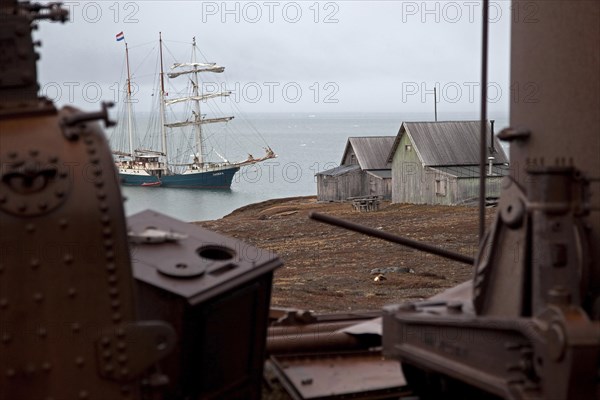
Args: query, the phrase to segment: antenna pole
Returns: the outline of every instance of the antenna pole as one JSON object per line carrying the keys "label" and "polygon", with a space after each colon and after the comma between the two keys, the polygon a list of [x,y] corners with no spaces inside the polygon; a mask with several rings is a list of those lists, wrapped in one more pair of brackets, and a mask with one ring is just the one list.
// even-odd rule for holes
{"label": "antenna pole", "polygon": [[481,243],[485,233],[485,205],[486,183],[486,153],[487,107],[488,61],[488,29],[489,7],[489,0],[483,0],[482,27],[482,54],[481,77],[481,100],[480,135],[480,169],[479,173],[480,177],[479,194],[479,243]]}
{"label": "antenna pole", "polygon": [[437,92],[435,84],[434,86],[434,112],[435,122],[439,121],[438,120],[437,115]]}

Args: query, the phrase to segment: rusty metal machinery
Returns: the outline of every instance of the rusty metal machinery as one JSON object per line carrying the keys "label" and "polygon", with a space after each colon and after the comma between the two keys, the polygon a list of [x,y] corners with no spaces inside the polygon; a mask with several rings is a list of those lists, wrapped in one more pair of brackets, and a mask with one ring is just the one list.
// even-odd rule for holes
{"label": "rusty metal machinery", "polygon": [[64,21],[67,13],[57,4],[40,5],[0,0],[0,291],[0,400],[31,399],[150,399],[259,398],[273,268],[282,265],[276,255],[151,212],[131,219],[127,228],[119,184],[110,149],[98,121],[111,125],[105,104],[100,112],[85,113],[69,106],[57,111],[51,101],[37,96],[36,58],[31,34],[32,24],[41,19]]}
{"label": "rusty metal machinery", "polygon": [[[408,381],[423,398],[436,398],[452,392],[453,398],[562,399],[600,399],[600,185],[600,3],[596,1],[531,1],[537,11],[535,23],[512,22],[512,88],[528,84],[537,89],[535,99],[512,98],[511,127],[500,133],[500,138],[511,142],[511,176],[506,179],[494,222],[482,242],[472,283],[442,295],[433,303],[412,303],[388,307],[384,314],[384,348],[386,355],[401,360]],[[513,8],[523,7],[520,2],[513,2]]]}
{"label": "rusty metal machinery", "polygon": [[174,380],[163,389],[163,399],[241,399],[248,400],[260,398],[273,270],[283,264],[272,252],[261,250],[237,240],[223,236],[197,226],[179,221],[152,211],[146,211],[128,218],[130,236],[135,243],[132,248],[134,259],[133,269],[139,301],[139,317],[167,321],[175,328],[180,343],[173,353],[160,362],[160,369]]}
{"label": "rusty metal machinery", "polygon": [[[51,102],[37,97],[35,54],[30,34],[31,24],[36,19],[64,20],[66,13],[57,5],[39,6],[3,1],[1,7],[0,44],[1,48],[0,115],[0,247],[2,254],[0,263],[0,399],[32,399],[36,398],[77,399],[95,398],[126,399],[141,398],[140,385],[133,384],[174,347],[174,329],[162,322],[140,322],[135,319],[133,287],[122,202],[108,145],[96,120],[103,119],[108,123],[106,108],[97,113],[83,113],[73,108],[55,109]],[[98,360],[103,360],[103,368],[98,368]]]}

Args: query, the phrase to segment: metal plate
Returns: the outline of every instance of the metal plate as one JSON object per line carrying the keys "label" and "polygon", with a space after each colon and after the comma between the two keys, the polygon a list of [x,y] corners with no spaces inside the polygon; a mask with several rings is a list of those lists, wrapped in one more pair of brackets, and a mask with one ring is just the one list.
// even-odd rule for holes
{"label": "metal plate", "polygon": [[206,270],[206,265],[194,264],[189,264],[185,262],[175,262],[168,264],[162,264],[157,267],[157,270],[164,275],[176,278],[189,278],[198,277],[204,274]]}
{"label": "metal plate", "polygon": [[276,372],[285,388],[294,399],[336,399],[351,395],[353,399],[380,399],[407,394],[406,383],[398,361],[394,360],[384,360],[380,351],[369,352],[310,355],[276,356],[271,357]]}

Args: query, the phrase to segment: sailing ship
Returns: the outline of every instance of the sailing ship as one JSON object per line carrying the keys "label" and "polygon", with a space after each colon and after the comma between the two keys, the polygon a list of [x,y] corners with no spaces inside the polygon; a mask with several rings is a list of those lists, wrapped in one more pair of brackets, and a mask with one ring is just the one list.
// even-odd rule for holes
{"label": "sailing ship", "polygon": [[[159,34],[160,81],[159,92],[159,107],[160,121],[159,126],[161,142],[159,149],[145,148],[134,148],[134,136],[132,102],[132,86],[129,59],[129,48],[125,42],[127,77],[126,91],[127,121],[128,140],[129,145],[127,150],[113,150],[113,155],[120,179],[123,185],[148,187],[205,188],[230,188],[233,178],[242,166],[254,164],[277,156],[269,146],[264,147],[265,155],[258,159],[249,154],[247,159],[237,162],[230,162],[215,151],[222,161],[208,161],[203,134],[203,126],[207,124],[226,123],[234,118],[233,116],[207,118],[201,111],[201,103],[213,98],[230,96],[231,92],[227,91],[203,94],[200,90],[199,77],[200,73],[223,73],[225,68],[214,63],[202,63],[196,61],[196,41],[193,37],[191,62],[174,64],[171,72],[165,74],[163,65],[163,45],[162,34]],[[192,162],[183,162],[171,161],[167,131],[175,128],[192,128],[194,135],[194,144],[188,155]],[[167,99],[165,88],[165,75],[172,80],[184,75],[191,80],[191,92],[182,97]],[[183,102],[192,104],[188,111],[192,114],[182,121],[167,121],[165,108]]]}

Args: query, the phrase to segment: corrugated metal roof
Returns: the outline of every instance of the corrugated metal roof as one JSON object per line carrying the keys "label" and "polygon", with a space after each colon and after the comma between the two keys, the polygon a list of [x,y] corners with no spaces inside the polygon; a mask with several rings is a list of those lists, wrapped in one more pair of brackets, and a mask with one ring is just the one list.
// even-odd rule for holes
{"label": "corrugated metal roof", "polygon": [[360,166],[356,164],[352,164],[350,165],[343,165],[335,168],[320,172],[314,175],[336,176],[338,176],[360,169]]}
{"label": "corrugated metal roof", "polygon": [[[403,134],[408,134],[423,164],[429,166],[474,165],[479,165],[480,121],[445,121],[441,122],[403,122],[388,157],[388,163],[392,159]],[[496,153],[490,155],[495,157],[494,164],[501,164],[509,162],[497,138],[494,136],[494,146]],[[488,122],[486,137],[486,144],[489,149],[490,127]]]}
{"label": "corrugated metal roof", "polygon": [[366,170],[367,174],[369,174],[382,179],[391,179],[391,169],[386,169],[384,170],[371,170],[367,171]]}
{"label": "corrugated metal roof", "polygon": [[[460,166],[438,167],[432,167],[433,170],[437,170],[459,178],[474,178],[479,177],[479,165],[473,165],[471,166]],[[501,176],[509,176],[509,167],[506,165],[492,165],[492,175]],[[489,167],[486,164],[486,175]]]}
{"label": "corrugated metal roof", "polygon": [[396,137],[394,136],[374,136],[370,137],[349,137],[342,159],[342,163],[343,163],[349,151],[351,146],[355,153],[359,164],[363,170],[384,169],[389,169],[387,158],[389,154]]}

